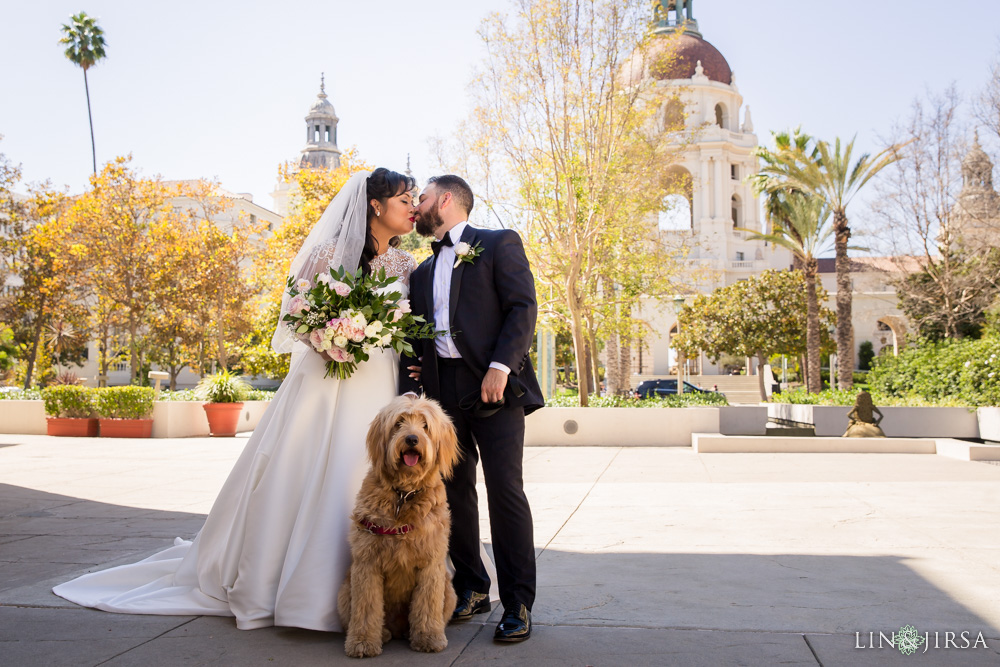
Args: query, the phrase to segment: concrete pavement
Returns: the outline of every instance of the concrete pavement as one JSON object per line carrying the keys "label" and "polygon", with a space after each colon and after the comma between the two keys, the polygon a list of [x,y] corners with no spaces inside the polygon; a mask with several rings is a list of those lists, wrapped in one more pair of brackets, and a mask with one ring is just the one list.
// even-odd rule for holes
{"label": "concrete pavement", "polygon": [[[480,622],[448,627],[449,647],[443,654],[416,654],[396,640],[374,664],[461,665],[488,662],[533,665],[1000,665],[1000,466],[913,454],[696,454],[689,448],[527,448],[524,479],[534,514],[540,578],[533,639],[518,645],[495,645],[490,638],[500,610]],[[140,559],[196,532],[246,438],[128,440],[51,438],[43,436],[0,435],[0,665],[281,665],[345,664],[342,635],[280,628],[241,632],[229,618],[117,615],[81,608],[51,594],[51,587],[78,574]],[[906,624],[926,634],[932,648],[908,656],[889,646],[867,648]],[[987,648],[972,648],[981,633]],[[971,648],[961,648],[964,630]]]}

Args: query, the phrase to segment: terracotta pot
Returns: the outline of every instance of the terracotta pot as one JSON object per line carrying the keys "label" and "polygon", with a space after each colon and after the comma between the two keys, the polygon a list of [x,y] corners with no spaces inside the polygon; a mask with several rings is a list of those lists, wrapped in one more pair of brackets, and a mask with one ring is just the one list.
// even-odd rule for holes
{"label": "terracotta pot", "polygon": [[67,418],[47,417],[47,434],[51,436],[86,437],[98,437],[98,418]]}
{"label": "terracotta pot", "polygon": [[205,403],[203,407],[208,418],[210,434],[214,437],[231,437],[236,435],[238,423],[244,403]]}
{"label": "terracotta pot", "polygon": [[150,438],[152,434],[153,419],[110,419],[100,418],[100,433],[101,437],[135,438]]}

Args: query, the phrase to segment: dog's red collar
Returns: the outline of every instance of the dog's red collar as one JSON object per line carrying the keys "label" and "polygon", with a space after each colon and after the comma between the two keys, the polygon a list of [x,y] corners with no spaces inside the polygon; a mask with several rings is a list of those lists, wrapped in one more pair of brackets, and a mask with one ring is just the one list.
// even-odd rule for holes
{"label": "dog's red collar", "polygon": [[375,524],[369,520],[359,521],[361,526],[373,534],[378,535],[404,535],[413,530],[413,526],[408,524],[395,528],[388,528]]}

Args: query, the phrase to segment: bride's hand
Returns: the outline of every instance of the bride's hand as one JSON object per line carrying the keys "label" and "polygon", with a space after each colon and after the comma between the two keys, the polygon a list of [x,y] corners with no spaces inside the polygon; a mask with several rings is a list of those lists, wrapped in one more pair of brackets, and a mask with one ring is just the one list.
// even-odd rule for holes
{"label": "bride's hand", "polygon": [[[410,378],[415,380],[418,382],[420,381],[422,366],[416,365],[406,367],[412,372],[409,375]],[[422,356],[417,359],[422,362]]]}

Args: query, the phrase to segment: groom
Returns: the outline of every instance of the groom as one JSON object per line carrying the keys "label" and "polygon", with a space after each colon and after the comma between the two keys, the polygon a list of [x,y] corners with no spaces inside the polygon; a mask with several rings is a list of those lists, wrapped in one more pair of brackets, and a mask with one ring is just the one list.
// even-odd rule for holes
{"label": "groom", "polygon": [[528,354],[534,333],[537,310],[533,277],[519,236],[515,231],[477,229],[467,223],[474,199],[468,184],[456,175],[433,177],[420,195],[415,227],[422,236],[434,236],[433,256],[422,263],[410,276],[410,298],[412,311],[448,334],[437,339],[414,341],[415,358],[400,359],[400,393],[421,391],[417,381],[409,377],[409,365],[421,365],[420,383],[426,395],[439,401],[454,423],[463,455],[446,487],[453,522],[449,550],[456,571],[453,583],[459,599],[452,622],[469,620],[473,615],[490,611],[489,578],[481,559],[476,471],[477,460],[482,460],[501,601],[505,611],[493,638],[498,641],[525,641],[531,634],[530,610],[535,596],[535,566],[532,517],[521,479],[525,415],[544,405]]}

